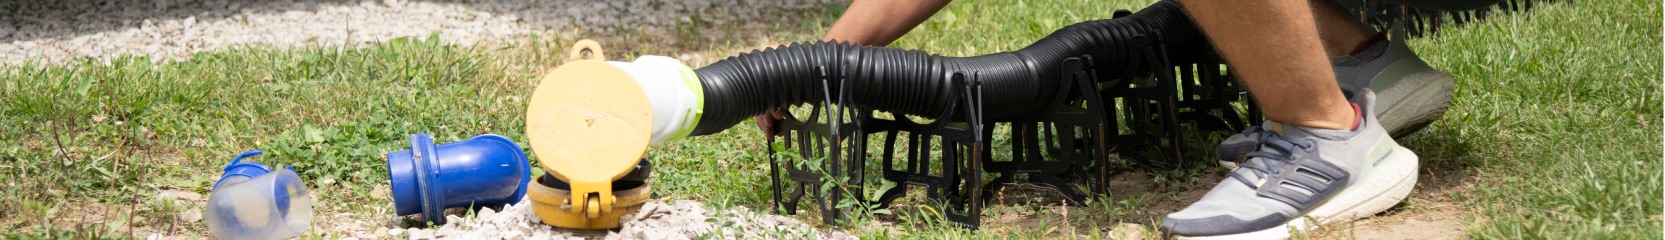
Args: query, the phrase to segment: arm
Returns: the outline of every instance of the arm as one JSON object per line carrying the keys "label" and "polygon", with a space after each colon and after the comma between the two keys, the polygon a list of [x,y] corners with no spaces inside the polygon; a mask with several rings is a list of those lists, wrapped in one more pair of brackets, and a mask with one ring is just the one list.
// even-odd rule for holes
{"label": "arm", "polygon": [[822,40],[838,40],[855,42],[862,45],[877,46],[887,45],[901,37],[945,6],[951,0],[855,0],[849,6],[844,13],[832,26]]}

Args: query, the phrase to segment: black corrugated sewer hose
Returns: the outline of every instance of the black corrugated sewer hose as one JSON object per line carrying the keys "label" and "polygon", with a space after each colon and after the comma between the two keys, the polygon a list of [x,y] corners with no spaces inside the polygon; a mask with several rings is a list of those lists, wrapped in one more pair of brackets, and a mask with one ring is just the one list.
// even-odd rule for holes
{"label": "black corrugated sewer hose", "polygon": [[[1116,75],[1133,71],[1145,60],[1132,41],[1137,36],[1160,33],[1172,52],[1183,50],[1171,48],[1198,45],[1173,43],[1204,41],[1175,2],[1162,1],[1127,16],[1079,23],[1062,28],[1020,50],[972,57],[946,57],[915,50],[863,46],[839,42],[812,42],[798,43],[744,53],[695,70],[703,87],[704,113],[691,135],[714,134],[767,110],[817,101],[827,93],[838,96],[838,85],[847,84],[856,94],[843,104],[861,108],[922,116],[935,116],[952,107],[951,73],[976,73],[984,91],[985,117],[995,119],[1039,111],[1052,101],[1062,84],[1061,67],[1066,59],[1086,56],[1093,59],[1091,68],[1101,75]],[[823,89],[821,79],[832,80],[831,89]]]}
{"label": "black corrugated sewer hose", "polygon": [[[1117,11],[1112,19],[1081,22],[1058,30],[1022,49],[972,57],[946,57],[915,50],[859,46],[848,43],[814,42],[793,44],[741,54],[695,70],[677,60],[661,56],[641,56],[630,62],[578,59],[549,72],[527,102],[527,141],[548,173],[528,193],[544,222],[563,227],[614,228],[618,222],[585,220],[601,218],[601,212],[629,209],[605,199],[646,199],[647,162],[640,160],[650,146],[690,136],[715,134],[768,110],[828,99],[829,95],[844,99],[836,104],[864,109],[927,117],[952,116],[957,98],[954,74],[970,75],[981,87],[982,117],[995,121],[1042,111],[1064,95],[1066,62],[1078,58],[1102,80],[1149,74],[1162,67],[1151,62],[1173,56],[1190,56],[1180,52],[1206,51],[1204,41],[1174,1],[1162,1],[1135,13]],[[575,54],[600,48],[594,41],[581,41],[574,45]],[[551,205],[585,211],[550,210]]]}

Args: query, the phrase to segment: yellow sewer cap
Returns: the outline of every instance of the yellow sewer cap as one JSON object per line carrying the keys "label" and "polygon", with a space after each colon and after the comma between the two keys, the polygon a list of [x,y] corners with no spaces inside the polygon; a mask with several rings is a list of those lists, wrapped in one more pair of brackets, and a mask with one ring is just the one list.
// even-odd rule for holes
{"label": "yellow sewer cap", "polygon": [[583,206],[595,210],[610,210],[615,200],[610,183],[628,173],[645,153],[650,140],[653,119],[651,106],[640,85],[625,72],[600,60],[581,60],[568,63],[555,69],[544,77],[530,99],[527,111],[527,137],[533,151],[546,171],[571,185],[573,203],[587,203],[594,199],[597,206]]}

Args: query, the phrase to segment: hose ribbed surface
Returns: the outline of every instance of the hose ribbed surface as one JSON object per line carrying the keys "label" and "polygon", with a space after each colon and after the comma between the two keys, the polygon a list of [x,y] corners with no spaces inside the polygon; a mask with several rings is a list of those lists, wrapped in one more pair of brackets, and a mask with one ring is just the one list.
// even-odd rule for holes
{"label": "hose ribbed surface", "polygon": [[[951,73],[977,74],[983,87],[984,117],[995,119],[1039,111],[1053,100],[1061,84],[1061,65],[1067,58],[1089,56],[1099,76],[1118,76],[1131,73],[1148,72],[1143,54],[1132,42],[1135,37],[1160,32],[1169,47],[1168,52],[1186,51],[1173,46],[1198,46],[1205,43],[1176,3],[1164,0],[1129,16],[1083,22],[1065,27],[1020,50],[972,57],[946,57],[915,50],[859,46],[851,43],[817,42],[797,43],[741,54],[695,70],[704,85],[705,110],[692,135],[714,134],[770,109],[811,102],[820,102],[826,92],[838,96],[839,84],[848,84],[853,92],[848,102],[839,103],[860,108],[923,116],[937,116],[953,107]],[[822,68],[827,74],[823,77],[831,81],[830,90],[822,87]]]}

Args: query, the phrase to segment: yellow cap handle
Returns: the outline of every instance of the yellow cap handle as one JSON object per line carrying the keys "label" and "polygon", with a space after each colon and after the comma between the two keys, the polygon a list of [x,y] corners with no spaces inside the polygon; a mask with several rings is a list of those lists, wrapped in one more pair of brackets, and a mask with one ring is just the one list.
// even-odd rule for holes
{"label": "yellow cap handle", "polygon": [[569,60],[575,61],[582,60],[591,60],[589,59],[605,61],[605,56],[603,51],[598,42],[588,39],[582,39],[575,43],[572,48],[569,58]]}

